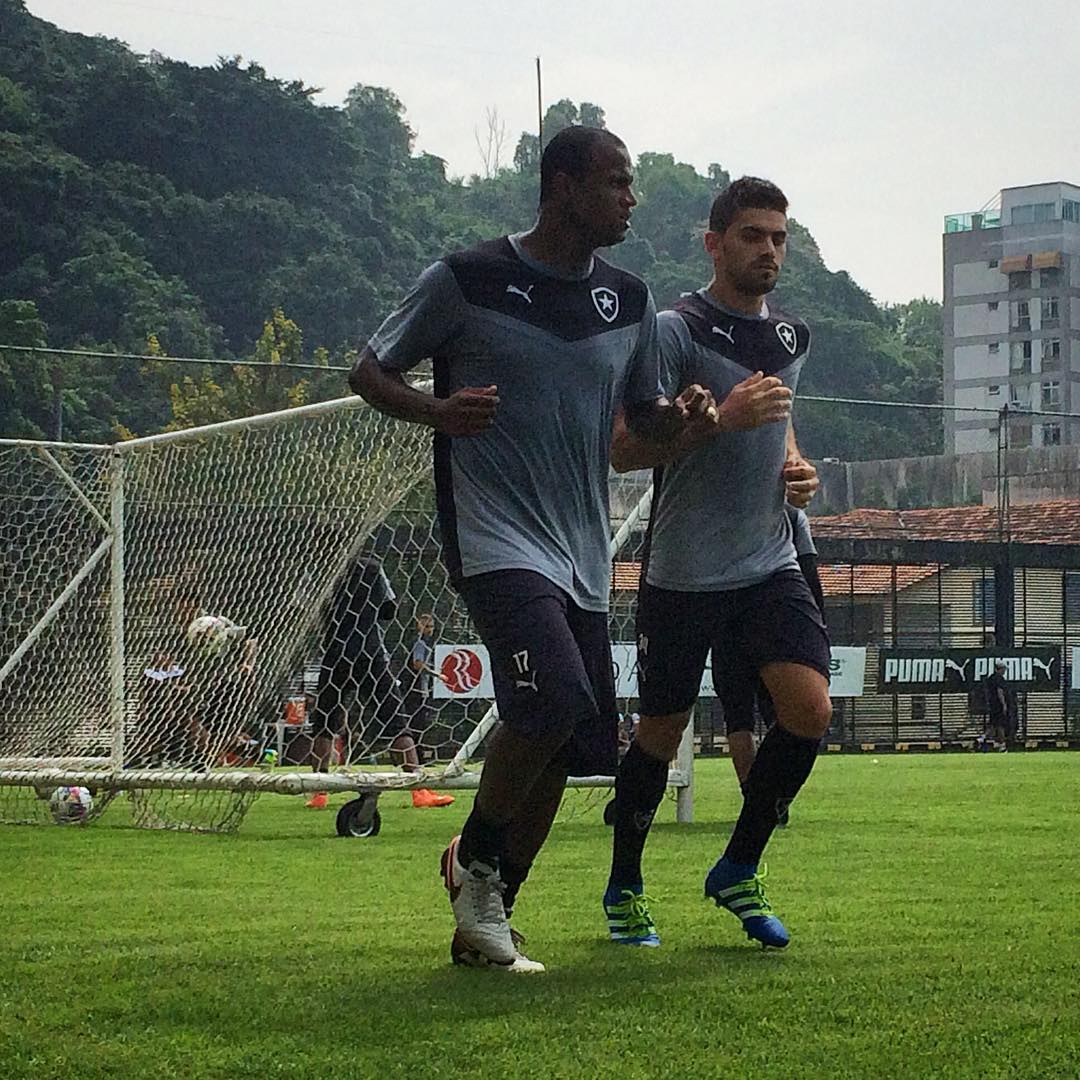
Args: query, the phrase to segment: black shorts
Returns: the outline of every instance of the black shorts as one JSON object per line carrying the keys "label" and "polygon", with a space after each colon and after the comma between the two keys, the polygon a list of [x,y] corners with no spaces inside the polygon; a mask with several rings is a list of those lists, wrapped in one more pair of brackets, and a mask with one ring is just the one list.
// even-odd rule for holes
{"label": "black shorts", "polygon": [[642,714],[655,717],[689,710],[697,697],[707,657],[712,650],[714,682],[719,691],[729,674],[737,681],[745,682],[769,663],[786,662],[801,664],[829,679],[830,645],[823,619],[803,575],[797,570],[781,571],[758,584],[734,590],[713,592],[684,592],[657,588],[643,581],[639,594],[637,616],[639,691]]}
{"label": "black shorts", "polygon": [[335,736],[349,729],[368,752],[383,748],[400,735],[409,733],[408,719],[397,683],[391,671],[388,659],[382,651],[370,656],[364,649],[349,648],[325,657],[320,672],[312,714],[311,734],[316,737]]}
{"label": "black shorts", "polygon": [[754,732],[759,716],[764,727],[770,727],[776,720],[771,698],[758,673],[754,671],[736,672],[729,668],[721,672],[716,671],[714,666],[714,687],[721,706],[727,735],[741,731]]}
{"label": "black shorts", "polygon": [[490,658],[500,720],[517,732],[543,739],[566,736],[564,752],[569,776],[612,775],[617,767],[617,709],[607,614],[582,610],[565,592],[541,574],[524,570],[503,570],[464,578],[458,586]]}

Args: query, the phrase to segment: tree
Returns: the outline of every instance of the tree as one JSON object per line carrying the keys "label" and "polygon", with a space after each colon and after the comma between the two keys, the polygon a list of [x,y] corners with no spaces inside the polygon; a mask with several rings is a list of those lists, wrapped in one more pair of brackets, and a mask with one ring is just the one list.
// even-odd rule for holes
{"label": "tree", "polygon": [[[49,406],[54,397],[50,372],[45,357],[28,352],[22,353],[3,350],[0,354],[0,430],[6,437],[23,438],[43,438],[52,433],[54,419],[49,414]],[[42,349],[47,345],[47,331],[34,303],[20,300],[0,300],[0,344]]]}
{"label": "tree", "polygon": [[[37,326],[21,338],[55,345],[141,353],[155,337],[163,354],[229,359],[247,354],[299,355],[299,333],[287,329],[286,310],[310,342],[340,353],[360,346],[423,266],[442,254],[521,227],[536,213],[541,145],[536,133],[521,133],[510,168],[503,167],[502,126],[493,107],[488,112],[488,138],[481,133],[483,173],[467,182],[449,176],[440,157],[414,153],[414,134],[401,101],[390,88],[357,84],[340,108],[317,105],[313,86],[272,77],[260,64],[228,56],[205,68],[133,53],[123,42],[65,32],[29,14],[21,0],[0,0],[0,300],[31,307],[8,309],[6,332]],[[333,373],[302,380],[275,360],[265,369],[193,368],[169,362],[65,359],[62,366],[6,356],[0,378],[0,433],[53,433],[61,391],[66,435],[91,440],[244,414],[342,390]],[[930,300],[882,310],[847,274],[827,268],[809,230],[792,218],[787,265],[771,303],[807,318],[815,341],[801,388],[811,394],[941,401],[940,311]],[[603,255],[645,277],[661,307],[707,280],[711,269],[700,244],[711,200],[731,182],[727,170],[712,162],[703,175],[667,153],[646,151],[636,162],[640,200],[629,239]],[[929,452],[942,445],[938,415],[800,403],[797,421],[809,452],[846,458]],[[601,106],[562,98],[545,110],[544,141],[568,125],[606,126]]]}
{"label": "tree", "polygon": [[518,173],[524,175],[531,175],[538,174],[541,156],[539,142],[539,138],[534,134],[523,132],[520,137],[514,153],[514,166]]}
{"label": "tree", "polygon": [[649,240],[658,258],[682,262],[700,252],[702,235],[713,196],[713,189],[707,179],[699,175],[691,165],[676,162],[672,154],[641,153],[635,171],[635,185],[639,201],[633,215],[633,227],[636,234]]}
{"label": "tree", "polygon": [[212,371],[199,375],[186,375],[171,386],[170,396],[173,418],[166,430],[174,430],[299,406],[307,401],[309,382],[280,365],[303,362],[302,335],[299,327],[276,308],[266,323],[250,358],[263,366],[237,364],[218,372]]}
{"label": "tree", "polygon": [[18,84],[0,75],[0,130],[17,133],[31,130],[36,120],[28,92]]}
{"label": "tree", "polygon": [[490,179],[500,171],[501,155],[507,132],[505,124],[499,116],[497,107],[491,105],[485,109],[485,122],[483,136],[478,126],[474,128],[474,136],[483,166],[483,179]]}

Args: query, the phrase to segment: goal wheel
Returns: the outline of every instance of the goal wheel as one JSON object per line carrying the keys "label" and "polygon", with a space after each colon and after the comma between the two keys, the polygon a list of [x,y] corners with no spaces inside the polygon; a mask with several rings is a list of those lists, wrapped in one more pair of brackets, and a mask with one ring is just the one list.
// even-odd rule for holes
{"label": "goal wheel", "polygon": [[381,816],[377,808],[378,795],[368,794],[352,800],[340,808],[336,820],[336,831],[339,836],[359,838],[375,837],[379,834],[381,827]]}

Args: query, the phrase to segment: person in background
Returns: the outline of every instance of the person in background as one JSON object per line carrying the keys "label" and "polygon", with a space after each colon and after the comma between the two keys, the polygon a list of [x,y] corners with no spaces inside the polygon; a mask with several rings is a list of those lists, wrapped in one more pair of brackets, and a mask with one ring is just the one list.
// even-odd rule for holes
{"label": "person in background", "polygon": [[[328,772],[338,737],[347,742],[355,735],[369,748],[385,744],[407,772],[420,770],[419,754],[391,668],[381,624],[395,617],[397,599],[380,564],[372,558],[358,557],[343,578],[333,602],[324,632],[322,661],[312,713],[313,739],[311,762],[314,772]],[[454,798],[421,788],[412,790],[413,805],[422,808],[448,806]],[[354,731],[357,711],[364,705],[372,711],[374,723],[368,723],[362,731]],[[316,792],[306,804],[311,809],[324,809],[328,803],[328,792]]]}

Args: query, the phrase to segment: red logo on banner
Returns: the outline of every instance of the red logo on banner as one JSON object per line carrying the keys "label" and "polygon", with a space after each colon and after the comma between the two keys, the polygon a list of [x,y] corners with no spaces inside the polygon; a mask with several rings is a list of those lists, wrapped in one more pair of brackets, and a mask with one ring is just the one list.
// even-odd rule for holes
{"label": "red logo on banner", "polygon": [[463,648],[448,653],[443,660],[440,671],[443,681],[452,692],[458,694],[467,693],[475,689],[480,684],[483,674],[483,667],[480,657],[471,650]]}

